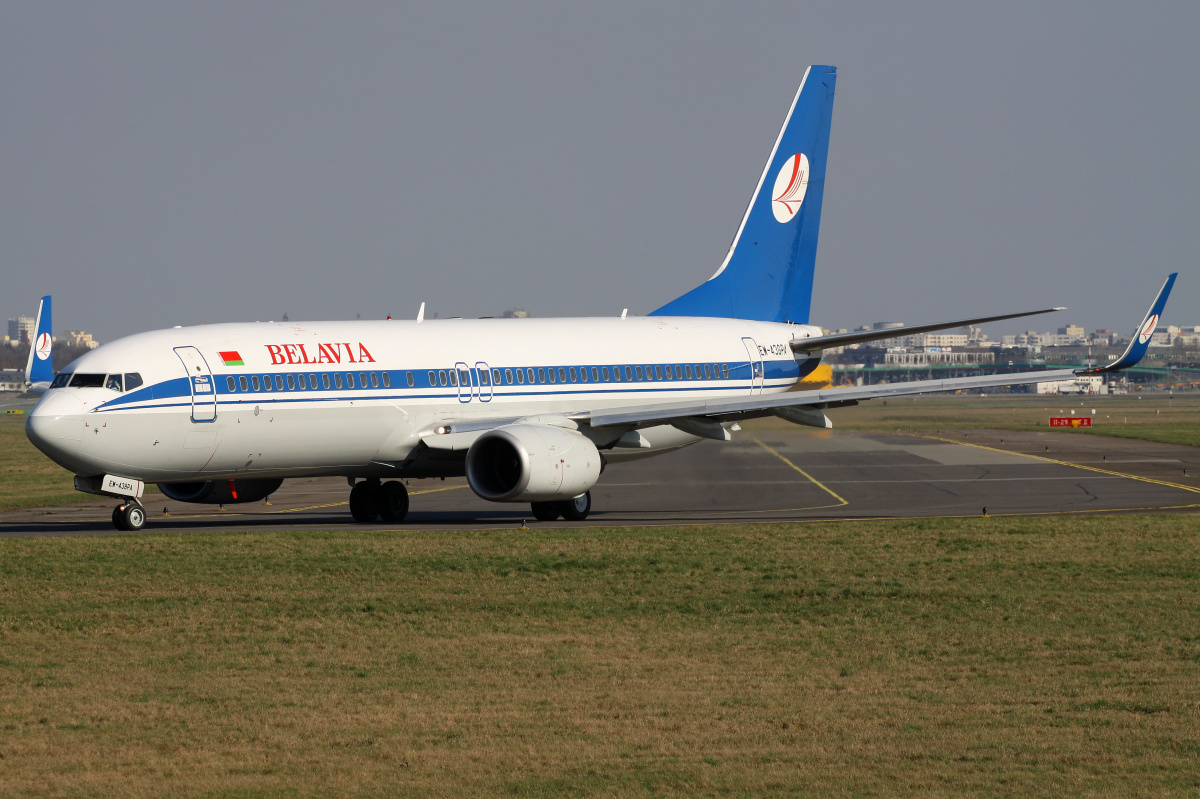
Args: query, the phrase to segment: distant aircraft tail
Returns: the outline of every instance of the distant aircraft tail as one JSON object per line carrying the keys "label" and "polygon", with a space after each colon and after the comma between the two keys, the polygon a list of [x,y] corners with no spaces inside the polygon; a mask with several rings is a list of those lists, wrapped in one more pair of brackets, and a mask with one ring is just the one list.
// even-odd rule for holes
{"label": "distant aircraft tail", "polygon": [[31,342],[25,377],[26,381],[33,390],[48,388],[53,379],[52,350],[52,327],[51,296],[46,296],[41,299],[35,330],[35,334]]}
{"label": "distant aircraft tail", "polygon": [[830,66],[811,66],[806,72],[724,263],[707,282],[656,310],[650,315],[722,317],[805,324],[809,317],[837,68]]}

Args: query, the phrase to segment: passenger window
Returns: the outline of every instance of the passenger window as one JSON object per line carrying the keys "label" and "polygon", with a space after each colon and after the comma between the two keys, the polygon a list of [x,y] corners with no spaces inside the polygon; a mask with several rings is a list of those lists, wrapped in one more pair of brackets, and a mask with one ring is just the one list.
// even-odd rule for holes
{"label": "passenger window", "polygon": [[449,384],[452,386],[458,386],[458,374],[457,370],[452,370],[448,372],[449,378]]}
{"label": "passenger window", "polygon": [[329,389],[331,385],[330,377],[331,376],[327,373],[321,375],[321,381],[323,389]]}
{"label": "passenger window", "polygon": [[723,364],[721,368],[722,376],[724,378],[729,378],[729,369],[728,364]]}
{"label": "passenger window", "polygon": [[[377,373],[372,372],[370,375],[371,381],[371,385],[374,389],[379,387],[379,378]],[[385,377],[386,379],[386,372]]]}
{"label": "passenger window", "polygon": [[674,365],[675,379],[683,379],[683,368],[679,365]]}
{"label": "passenger window", "polygon": [[472,384],[471,374],[470,370],[462,370],[459,372],[460,376],[460,384],[464,387],[470,387]]}
{"label": "passenger window", "polygon": [[124,375],[125,391],[131,391],[143,385],[143,381],[139,373],[127,373]]}
{"label": "passenger window", "polygon": [[547,370],[548,371],[549,381],[551,384],[556,382],[555,370],[552,368]]}
{"label": "passenger window", "polygon": [[119,374],[108,375],[105,384],[105,388],[118,392],[122,392],[122,376]]}
{"label": "passenger window", "polygon": [[501,373],[499,369],[491,369],[492,383],[498,385],[501,381]]}
{"label": "passenger window", "polygon": [[572,382],[577,382],[577,371],[575,367],[571,367],[569,370],[570,380]]}
{"label": "passenger window", "polygon": [[[598,382],[600,379],[599,369],[596,367],[591,367],[591,372],[592,382]],[[607,379],[607,373],[604,378]]]}
{"label": "passenger window", "polygon": [[522,370],[518,369],[516,372],[517,382],[524,385],[525,379],[525,374]]}
{"label": "passenger window", "polygon": [[333,377],[334,385],[336,389],[340,389],[343,387],[342,374],[340,373],[334,373]]}
{"label": "passenger window", "polygon": [[588,369],[585,367],[580,367],[579,374],[581,382],[588,382]]}
{"label": "passenger window", "polygon": [[566,382],[566,370],[560,367],[557,371],[559,380],[559,382]]}
{"label": "passenger window", "polygon": [[280,375],[275,375],[274,379],[275,383],[275,390],[283,390],[284,378]]}
{"label": "passenger window", "polygon": [[655,366],[654,368],[655,374],[655,378],[659,380],[663,380],[663,371],[661,366]]}
{"label": "passenger window", "polygon": [[296,376],[298,386],[300,390],[307,390],[307,386],[304,374],[300,374]]}
{"label": "passenger window", "polygon": [[689,379],[693,379],[693,374],[692,365],[688,364],[685,368],[686,378]]}
{"label": "passenger window", "polygon": [[535,382],[535,373],[533,368],[528,368],[526,371],[526,376],[529,383],[532,384]]}
{"label": "passenger window", "polygon": [[444,370],[438,370],[438,385],[443,386],[448,385],[448,381],[447,374]]}
{"label": "passenger window", "polygon": [[406,380],[408,387],[415,387],[415,379],[413,373],[410,371],[406,371]]}
{"label": "passenger window", "polygon": [[295,390],[296,386],[295,381],[295,376],[290,374],[287,377],[287,387],[289,391]]}
{"label": "passenger window", "polygon": [[610,381],[610,377],[609,368],[606,366],[601,369],[603,382],[607,382]]}
{"label": "passenger window", "polygon": [[345,383],[347,388],[354,388],[355,385],[353,373],[346,373],[345,378]]}
{"label": "passenger window", "polygon": [[537,377],[538,383],[546,383],[545,369],[539,368],[537,371]]}
{"label": "passenger window", "polygon": [[247,377],[243,375],[238,378],[239,386],[242,392],[248,391],[248,382]]}
{"label": "passenger window", "polygon": [[712,373],[710,364],[704,364],[704,374],[706,379],[712,379]]}
{"label": "passenger window", "polygon": [[72,373],[59,373],[54,379],[50,387],[53,388],[58,388],[65,387],[68,383]]}
{"label": "passenger window", "polygon": [[227,386],[229,391],[232,392],[236,391],[236,387],[235,378],[232,376],[227,376]]}
{"label": "passenger window", "polygon": [[505,383],[509,385],[513,385],[513,374],[511,369],[504,369],[504,375]]}
{"label": "passenger window", "polygon": [[434,387],[437,383],[436,376],[434,371],[429,371],[427,376],[428,376],[429,385]]}
{"label": "passenger window", "polygon": [[261,385],[259,377],[256,374],[251,377],[251,382],[253,386],[254,391],[261,391]]}
{"label": "passenger window", "polygon": [[624,366],[624,372],[626,381],[633,381],[633,372],[630,366]]}
{"label": "passenger window", "polygon": [[272,381],[270,375],[263,375],[263,391],[272,391]]}
{"label": "passenger window", "polygon": [[639,365],[635,368],[636,375],[638,380],[643,380],[644,376],[643,367]]}
{"label": "passenger window", "polygon": [[480,369],[479,374],[480,384],[484,386],[490,385],[490,373],[484,369]]}

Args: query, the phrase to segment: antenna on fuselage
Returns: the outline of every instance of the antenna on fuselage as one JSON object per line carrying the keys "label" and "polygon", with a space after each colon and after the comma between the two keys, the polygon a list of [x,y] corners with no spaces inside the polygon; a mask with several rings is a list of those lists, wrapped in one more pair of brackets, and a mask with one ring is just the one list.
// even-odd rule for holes
{"label": "antenna on fuselage", "polygon": [[422,322],[424,318],[425,308],[425,302],[422,302],[419,309],[416,319],[418,323]]}

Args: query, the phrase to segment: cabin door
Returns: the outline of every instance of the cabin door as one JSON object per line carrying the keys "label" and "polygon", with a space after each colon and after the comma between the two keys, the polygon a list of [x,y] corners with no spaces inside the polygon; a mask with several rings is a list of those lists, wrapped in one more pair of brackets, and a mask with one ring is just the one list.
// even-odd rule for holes
{"label": "cabin door", "polygon": [[192,404],[192,422],[213,422],[216,416],[216,391],[212,374],[206,361],[196,347],[187,346],[173,348],[184,367],[188,377]]}
{"label": "cabin door", "polygon": [[751,374],[750,394],[753,396],[761,393],[764,380],[764,368],[762,358],[757,345],[753,338],[744,336],[743,340],[749,359],[749,363]]}

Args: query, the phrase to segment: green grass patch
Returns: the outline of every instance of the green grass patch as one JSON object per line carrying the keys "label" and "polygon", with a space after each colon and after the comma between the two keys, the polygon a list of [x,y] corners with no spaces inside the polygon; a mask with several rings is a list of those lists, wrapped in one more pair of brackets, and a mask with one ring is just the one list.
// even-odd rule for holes
{"label": "green grass patch", "polygon": [[183,796],[774,795],[1187,795],[1200,791],[1200,629],[1198,516],[1178,515],[832,523],[681,528],[110,536],[0,541],[0,796],[166,794]]}

